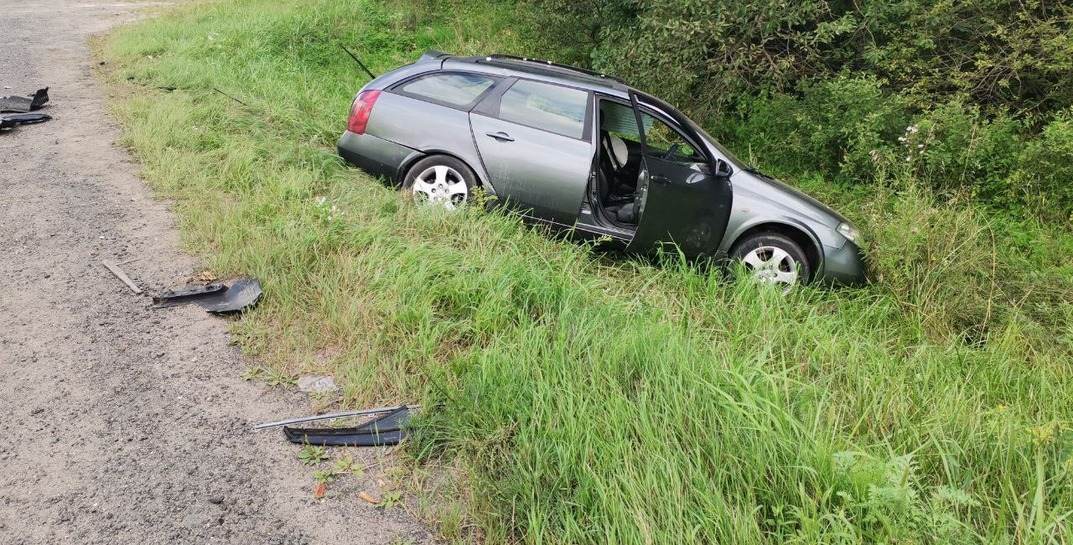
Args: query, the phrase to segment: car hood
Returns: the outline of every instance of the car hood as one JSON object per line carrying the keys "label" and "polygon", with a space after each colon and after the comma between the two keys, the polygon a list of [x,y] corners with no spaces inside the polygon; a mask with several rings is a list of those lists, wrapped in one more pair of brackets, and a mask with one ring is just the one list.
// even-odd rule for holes
{"label": "car hood", "polygon": [[847,221],[842,215],[821,202],[781,181],[761,173],[754,171],[739,170],[732,178],[735,193],[743,192],[748,194],[756,200],[761,201],[792,216],[804,216],[811,220],[828,226],[833,230],[841,223]]}

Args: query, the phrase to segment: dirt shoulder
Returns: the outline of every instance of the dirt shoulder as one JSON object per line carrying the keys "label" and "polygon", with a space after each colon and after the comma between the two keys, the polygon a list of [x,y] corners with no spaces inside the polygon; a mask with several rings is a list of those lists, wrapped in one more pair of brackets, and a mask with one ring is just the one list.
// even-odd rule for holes
{"label": "dirt shoulder", "polygon": [[382,510],[357,500],[357,492],[373,486],[382,452],[353,451],[374,468],[363,477],[334,482],[325,501],[312,499],[310,474],[277,432],[253,433],[250,424],[309,410],[303,396],[241,380],[245,363],[228,339],[226,322],[193,308],[149,309],[146,296],[135,296],[101,265],[101,259],[117,262],[142,287],[157,289],[183,281],[197,270],[197,261],[180,251],[175,222],[166,203],[156,201],[136,174],[138,166],[114,144],[120,131],[107,114],[103,90],[94,75],[87,38],[132,18],[139,4],[94,1],[33,3],[0,0],[0,45],[5,49],[0,75],[0,94],[31,91],[39,85],[51,85],[51,122],[0,134],[0,320],[0,405],[7,440],[0,442],[0,542],[13,544],[112,543],[414,543],[430,541],[429,533],[402,509]]}

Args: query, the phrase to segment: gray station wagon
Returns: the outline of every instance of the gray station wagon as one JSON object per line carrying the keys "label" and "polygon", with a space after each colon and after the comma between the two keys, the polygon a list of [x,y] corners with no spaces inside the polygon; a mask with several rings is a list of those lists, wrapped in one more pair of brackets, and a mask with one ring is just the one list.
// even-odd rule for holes
{"label": "gray station wagon", "polygon": [[669,244],[690,258],[735,259],[762,281],[787,285],[813,280],[844,284],[861,284],[866,278],[856,230],[842,216],[817,201],[745,165],[685,115],[658,98],[629,87],[620,80],[570,66],[510,56],[458,57],[430,51],[415,62],[375,78],[360,90],[353,103],[346,130],[338,142],[338,153],[347,161],[395,183],[417,201],[452,208],[466,203],[478,187],[530,220],[578,235],[616,242],[629,251],[648,252]]}

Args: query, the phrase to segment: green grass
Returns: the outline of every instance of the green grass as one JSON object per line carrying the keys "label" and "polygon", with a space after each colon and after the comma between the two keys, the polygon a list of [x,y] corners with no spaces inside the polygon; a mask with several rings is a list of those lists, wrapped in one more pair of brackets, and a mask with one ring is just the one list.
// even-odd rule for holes
{"label": "green grass", "polygon": [[[1061,295],[1067,257],[1028,257],[1056,287],[1033,308],[998,295],[1024,293],[996,270],[1027,265],[979,251],[986,275],[959,266],[965,240],[983,245],[1000,226],[964,206],[936,204],[912,189],[857,196],[809,179],[804,184],[848,208],[867,228],[882,278],[867,290],[799,290],[787,295],[667,260],[660,265],[599,255],[583,245],[549,239],[509,217],[472,210],[453,215],[415,209],[378,181],[340,163],[333,150],[354,91],[365,81],[337,44],[350,45],[377,73],[414,59],[427,47],[462,53],[497,51],[525,53],[526,37],[512,29],[511,8],[455,2],[450,10],[371,1],[242,1],[187,4],[111,35],[102,46],[121,96],[114,107],[126,129],[124,140],[144,165],[143,175],[162,196],[174,199],[186,244],[220,274],[256,274],[268,295],[261,306],[234,325],[240,344],[282,376],[314,370],[334,373],[349,404],[417,400],[429,407],[409,451],[420,461],[440,460],[463,467],[467,514],[481,529],[470,535],[452,514],[450,536],[531,543],[1061,543],[1073,542],[1073,376],[1073,307]],[[1069,236],[1023,225],[1024,245],[1067,252]],[[974,343],[963,342],[961,319],[980,329]],[[244,106],[215,92],[215,87],[242,100]]]}

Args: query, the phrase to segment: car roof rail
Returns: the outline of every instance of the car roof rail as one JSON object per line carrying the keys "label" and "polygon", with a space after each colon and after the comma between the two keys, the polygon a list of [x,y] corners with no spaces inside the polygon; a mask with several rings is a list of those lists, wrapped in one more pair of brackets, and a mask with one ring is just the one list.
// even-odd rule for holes
{"label": "car roof rail", "polygon": [[540,66],[548,66],[562,70],[575,72],[594,77],[611,80],[626,85],[625,81],[617,77],[587,69],[565,64],[558,63],[548,60],[504,54],[492,54],[485,57],[485,61],[494,61],[496,60],[521,62],[534,64]]}

